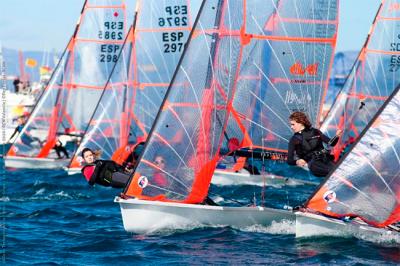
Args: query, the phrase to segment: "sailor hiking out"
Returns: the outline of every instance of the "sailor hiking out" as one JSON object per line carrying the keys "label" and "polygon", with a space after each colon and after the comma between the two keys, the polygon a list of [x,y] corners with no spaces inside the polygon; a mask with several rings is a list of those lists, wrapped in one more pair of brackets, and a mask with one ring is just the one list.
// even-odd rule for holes
{"label": "sailor hiking out", "polygon": [[287,163],[290,165],[296,165],[302,167],[307,165],[312,174],[318,177],[324,177],[329,173],[334,166],[333,157],[328,150],[324,147],[323,143],[325,143],[332,147],[336,145],[341,134],[341,130],[338,130],[335,137],[331,139],[325,135],[319,130],[312,127],[310,122],[305,114],[301,112],[294,112],[289,117],[291,129],[295,132],[289,142]]}

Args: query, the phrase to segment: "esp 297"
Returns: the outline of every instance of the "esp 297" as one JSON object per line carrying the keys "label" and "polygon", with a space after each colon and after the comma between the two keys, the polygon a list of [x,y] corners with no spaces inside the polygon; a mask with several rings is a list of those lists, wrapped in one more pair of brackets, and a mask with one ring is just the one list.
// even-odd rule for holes
{"label": "esp 297", "polygon": [[184,38],[184,33],[180,31],[177,32],[164,32],[162,35],[162,40],[164,43],[164,53],[173,53],[179,51],[179,52],[182,50],[183,46],[183,42],[180,41]]}

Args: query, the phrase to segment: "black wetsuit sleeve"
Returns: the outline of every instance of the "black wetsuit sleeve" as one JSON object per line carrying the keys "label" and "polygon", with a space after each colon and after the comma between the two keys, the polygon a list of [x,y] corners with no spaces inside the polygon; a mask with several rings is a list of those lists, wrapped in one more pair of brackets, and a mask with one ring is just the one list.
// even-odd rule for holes
{"label": "black wetsuit sleeve", "polygon": [[334,146],[338,143],[339,138],[336,136],[335,136],[331,139],[320,131],[319,129],[318,131],[319,133],[323,142],[328,144],[333,147]]}
{"label": "black wetsuit sleeve", "polygon": [[294,138],[292,137],[289,142],[288,151],[287,163],[290,165],[296,165],[296,160],[294,159],[295,147]]}

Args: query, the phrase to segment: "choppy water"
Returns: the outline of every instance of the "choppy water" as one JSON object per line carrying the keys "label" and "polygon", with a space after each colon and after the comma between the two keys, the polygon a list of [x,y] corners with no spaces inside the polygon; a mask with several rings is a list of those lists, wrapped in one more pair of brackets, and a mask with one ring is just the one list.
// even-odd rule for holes
{"label": "choppy water", "polygon": [[[381,239],[371,242],[353,238],[340,238],[324,237],[299,240],[294,238],[294,224],[282,223],[267,227],[254,226],[249,228],[205,227],[199,226],[176,230],[170,229],[151,235],[133,235],[124,231],[118,205],[113,202],[113,198],[119,191],[98,187],[90,188],[80,175],[69,176],[61,171],[8,170],[3,177],[3,183],[5,187],[1,200],[4,207],[2,215],[5,219],[6,228],[3,240],[3,262],[10,265],[112,265],[155,264],[203,264],[207,263],[218,264],[344,264],[351,265],[400,264],[400,244]],[[310,185],[282,188],[265,188],[265,198],[269,199],[266,205],[277,207],[300,204],[314,190]],[[262,188],[250,186],[212,186],[212,192],[222,196],[226,201],[230,198],[244,202],[250,202],[254,195],[259,199]]]}

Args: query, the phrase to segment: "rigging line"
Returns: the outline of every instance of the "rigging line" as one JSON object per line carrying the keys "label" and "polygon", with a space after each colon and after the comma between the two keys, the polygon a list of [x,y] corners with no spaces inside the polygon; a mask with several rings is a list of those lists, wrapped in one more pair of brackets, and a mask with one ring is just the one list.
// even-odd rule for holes
{"label": "rigging line", "polygon": [[[282,96],[278,91],[278,90],[271,80],[269,78],[259,66],[255,64],[256,67],[268,82],[275,91],[278,96],[281,100],[282,102],[286,102],[285,101],[282,97]],[[290,112],[290,110],[288,106],[286,104],[285,106],[288,112]],[[263,102],[260,98],[260,102],[264,104],[265,106],[264,100]],[[291,128],[289,127],[288,127],[289,129]],[[285,123],[286,125],[286,122]]]}
{"label": "rigging line", "polygon": [[287,142],[289,142],[289,140],[280,135],[264,126],[252,120],[248,119],[245,120],[248,121],[253,124],[266,131],[267,131],[277,137]]}
{"label": "rigging line", "polygon": [[250,94],[254,96],[260,103],[273,113],[282,123],[283,124],[290,130],[290,127],[289,127],[287,122],[277,113],[269,106],[264,102],[256,95],[251,91],[250,90]]}
{"label": "rigging line", "polygon": [[[270,40],[266,40],[266,42],[271,50],[282,72],[287,80],[291,80],[290,79],[287,75],[286,71],[282,64],[282,63],[279,59],[278,55],[277,55],[275,50],[272,46],[270,42]],[[252,16],[253,20],[262,35],[267,36],[262,29],[258,22],[252,14]],[[264,77],[269,80],[263,71],[259,69],[263,74]],[[292,85],[293,84],[289,83],[290,90],[293,91]],[[291,52],[292,54],[294,53],[292,52]],[[294,58],[293,58],[294,60],[296,59]],[[288,108],[287,105],[286,107]]]}
{"label": "rigging line", "polygon": [[365,156],[365,155],[358,152],[359,151],[354,151],[363,161],[367,163],[381,180],[385,185],[393,196],[396,197],[396,195],[395,193],[390,187],[387,183],[386,181],[377,169],[372,164],[370,159]]}
{"label": "rigging line", "polygon": [[[177,178],[172,174],[164,169],[162,169],[156,165],[149,161],[145,160],[143,160],[143,162],[151,167],[160,171],[172,178],[175,181],[180,184],[187,189],[189,189],[189,187],[185,184],[178,178]],[[191,170],[188,166],[187,169],[189,169]]]}

